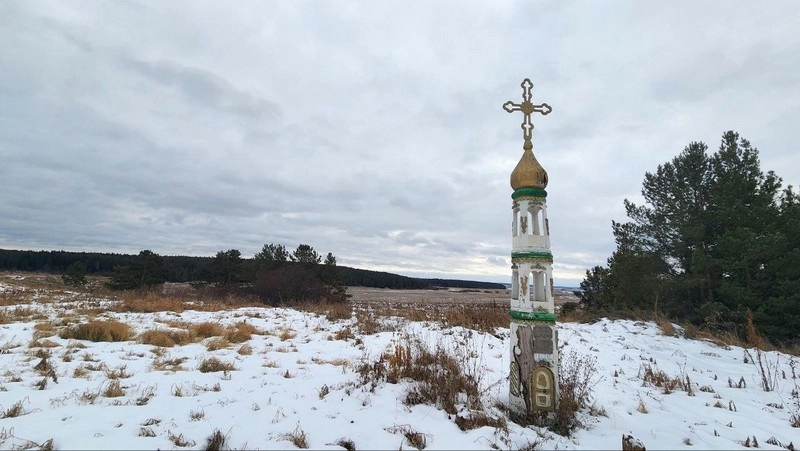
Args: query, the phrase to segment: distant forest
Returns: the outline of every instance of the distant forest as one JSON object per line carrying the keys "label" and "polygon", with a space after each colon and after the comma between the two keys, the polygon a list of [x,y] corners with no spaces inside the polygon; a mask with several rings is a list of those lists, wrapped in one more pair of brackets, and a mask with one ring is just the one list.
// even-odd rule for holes
{"label": "distant forest", "polygon": [[[0,249],[0,270],[13,271],[44,272],[58,274],[63,274],[69,266],[76,262],[84,263],[88,274],[107,276],[112,274],[115,267],[132,266],[138,256],[127,254],[85,252],[13,250]],[[434,278],[430,279],[409,277],[391,273],[360,269],[343,266],[336,267],[344,286],[356,286],[399,289],[427,289],[439,287],[448,288],[487,289],[506,289],[501,283]],[[164,277],[167,282],[194,282],[209,281],[213,279],[213,268],[214,257],[162,256],[164,264]],[[245,273],[248,266],[254,266],[253,259],[242,259]]]}

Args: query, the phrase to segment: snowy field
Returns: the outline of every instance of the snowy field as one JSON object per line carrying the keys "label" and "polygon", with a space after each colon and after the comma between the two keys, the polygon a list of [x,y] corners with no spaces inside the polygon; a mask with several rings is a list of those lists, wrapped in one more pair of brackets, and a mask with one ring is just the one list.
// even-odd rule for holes
{"label": "snowy field", "polygon": [[[293,449],[303,438],[309,449],[415,449],[408,436],[411,431],[429,449],[619,449],[622,434],[631,434],[651,449],[738,449],[756,444],[760,449],[784,449],[800,445],[800,428],[792,427],[800,409],[797,358],[773,351],[760,356],[772,392],[764,389],[756,351],[662,335],[654,323],[602,320],[593,324],[559,323],[562,359],[571,354],[596,362],[597,371],[591,383],[592,406],[579,413],[583,426],[568,438],[543,429],[507,422],[505,427],[482,427],[462,432],[452,416],[432,405],[407,406],[403,401],[412,382],[362,384],[357,370],[405,340],[419,340],[431,347],[444,347],[466,365],[465,371],[479,381],[487,414],[501,418],[508,391],[508,328],[500,328],[493,334],[395,318],[379,318],[382,333],[362,334],[354,318],[330,322],[325,316],[288,309],[250,307],[213,312],[112,313],[100,307],[89,313],[66,293],[60,303],[28,296],[23,304],[14,306],[13,297],[26,291],[7,277],[0,279],[3,323],[0,327],[0,449],[206,449],[213,434],[225,438],[224,449]],[[60,338],[60,330],[84,322],[90,316],[97,320],[113,319],[131,326],[136,336],[127,342],[99,342]],[[199,331],[200,327],[243,332],[242,340],[213,335],[187,344],[162,347],[141,343],[141,335],[149,331]],[[681,383],[670,389],[656,386],[659,374]],[[204,372],[211,358],[234,369]]]}

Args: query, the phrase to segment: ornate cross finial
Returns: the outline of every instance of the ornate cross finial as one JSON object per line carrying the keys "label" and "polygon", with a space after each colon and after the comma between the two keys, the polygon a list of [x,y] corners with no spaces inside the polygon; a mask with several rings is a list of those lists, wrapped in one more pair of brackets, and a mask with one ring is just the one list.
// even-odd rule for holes
{"label": "ornate cross finial", "polygon": [[524,115],[524,119],[521,125],[525,142],[525,146],[530,146],[532,137],[533,124],[531,120],[531,113],[538,112],[545,116],[553,110],[546,102],[539,105],[533,105],[531,101],[532,96],[531,89],[533,86],[532,82],[526,77],[521,84],[523,91],[523,102],[518,104],[508,101],[503,104],[503,109],[510,113],[517,111],[522,111]]}

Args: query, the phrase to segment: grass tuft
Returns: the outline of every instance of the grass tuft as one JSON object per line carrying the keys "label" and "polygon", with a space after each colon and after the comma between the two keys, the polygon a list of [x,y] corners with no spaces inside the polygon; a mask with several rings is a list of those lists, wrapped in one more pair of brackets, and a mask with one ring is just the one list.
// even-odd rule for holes
{"label": "grass tuft", "polygon": [[211,372],[230,371],[236,370],[235,366],[231,363],[224,362],[220,360],[215,357],[210,357],[202,361],[198,367],[198,371],[205,373]]}
{"label": "grass tuft", "polygon": [[282,434],[281,437],[283,440],[287,440],[293,443],[297,448],[306,449],[308,448],[307,434],[298,425],[294,431],[290,433]]}
{"label": "grass tuft", "polygon": [[158,329],[151,329],[141,333],[139,339],[140,343],[161,347],[171,347],[177,345],[185,345],[193,342],[193,337],[191,333],[186,331],[181,331],[156,328]]}
{"label": "grass tuft", "polygon": [[131,340],[133,336],[133,330],[129,325],[113,320],[99,321],[101,320],[93,320],[86,323],[79,324],[75,326],[62,329],[59,336],[64,339],[86,340],[96,342],[118,342]]}
{"label": "grass tuft", "polygon": [[226,330],[225,337],[230,343],[242,343],[250,340],[253,334],[258,334],[261,332],[254,326],[244,322],[238,322]]}
{"label": "grass tuft", "polygon": [[23,402],[22,400],[15,403],[4,411],[0,411],[0,418],[14,418],[26,414],[23,407]]}
{"label": "grass tuft", "polygon": [[222,336],[226,331],[216,323],[208,322],[204,322],[202,323],[194,324],[190,326],[190,330],[197,336],[203,338],[208,338],[218,336]]}
{"label": "grass tuft", "polygon": [[356,451],[356,448],[354,443],[352,439],[348,439],[342,438],[335,442],[336,445],[340,446],[346,450],[347,451]]}
{"label": "grass tuft", "polygon": [[226,437],[217,429],[215,429],[212,434],[207,440],[206,445],[204,449],[206,451],[220,451],[225,449],[226,441]]}
{"label": "grass tuft", "polygon": [[206,343],[206,347],[208,351],[214,351],[227,348],[230,346],[230,342],[224,337],[216,337],[209,339]]}
{"label": "grass tuft", "polygon": [[115,397],[120,397],[125,395],[124,391],[120,384],[119,380],[112,380],[105,388],[102,393],[104,397],[112,398]]}

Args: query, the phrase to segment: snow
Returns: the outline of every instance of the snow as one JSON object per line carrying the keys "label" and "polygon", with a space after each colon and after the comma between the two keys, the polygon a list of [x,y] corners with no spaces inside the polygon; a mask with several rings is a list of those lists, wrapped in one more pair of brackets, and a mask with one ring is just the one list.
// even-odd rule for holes
{"label": "snow", "polygon": [[[0,419],[0,448],[31,447],[52,438],[55,449],[180,449],[170,437],[182,437],[190,449],[202,449],[215,429],[224,434],[230,449],[294,449],[286,434],[303,430],[311,449],[343,449],[335,442],[350,439],[358,449],[413,449],[401,432],[407,428],[424,434],[428,449],[518,449],[533,443],[544,449],[620,449],[622,434],[631,434],[649,449],[739,449],[748,437],[755,437],[762,449],[784,449],[766,442],[772,438],[785,445],[800,445],[800,429],[790,427],[790,417],[798,412],[797,379],[793,379],[792,357],[772,350],[761,357],[773,376],[775,391],[764,392],[757,364],[745,362],[745,349],[662,335],[653,323],[603,319],[593,324],[558,323],[562,359],[571,353],[596,360],[597,372],[591,387],[595,416],[586,410],[579,413],[584,426],[567,438],[543,429],[510,423],[507,431],[488,427],[462,432],[446,412],[429,405],[406,406],[402,401],[409,382],[379,384],[373,392],[358,383],[357,365],[374,360],[404,336],[415,336],[431,345],[440,344],[468,361],[474,376],[479,379],[490,413],[500,414],[494,406],[507,400],[508,329],[499,329],[493,334],[395,319],[391,331],[368,335],[357,332],[354,319],[332,322],[321,316],[289,309],[248,307],[227,311],[138,314],[102,313],[130,325],[140,332],[177,322],[190,323],[214,322],[224,326],[244,321],[269,334],[255,335],[247,342],[254,350],[249,356],[237,353],[240,344],[209,352],[203,342],[168,348],[162,356],[154,346],[131,342],[111,343],[82,341],[83,349],[75,348],[76,340],[46,337],[58,346],[49,348],[58,383],[50,379],[42,391],[33,385],[44,378],[33,368],[41,360],[29,346],[33,338],[35,319],[0,325],[0,416],[19,401],[25,414]],[[112,383],[105,371],[90,371],[87,377],[74,377],[75,369],[88,364],[126,372],[130,377],[118,379],[125,394],[117,398],[97,396],[93,403],[86,400]],[[642,381],[645,366],[673,377],[690,378],[694,396],[678,388],[670,394]],[[197,368],[201,361],[212,356],[235,365],[235,371],[202,373]],[[35,302],[26,306],[40,311],[56,324],[66,307]],[[155,370],[153,362],[184,358],[181,371]],[[346,327],[354,328],[355,338],[336,340],[332,335]],[[293,338],[279,336],[288,327],[296,334]],[[325,385],[330,391],[325,397],[319,395]],[[747,387],[735,388],[742,377]],[[71,362],[61,359],[66,354],[73,356]],[[602,408],[607,416],[595,414]]]}

